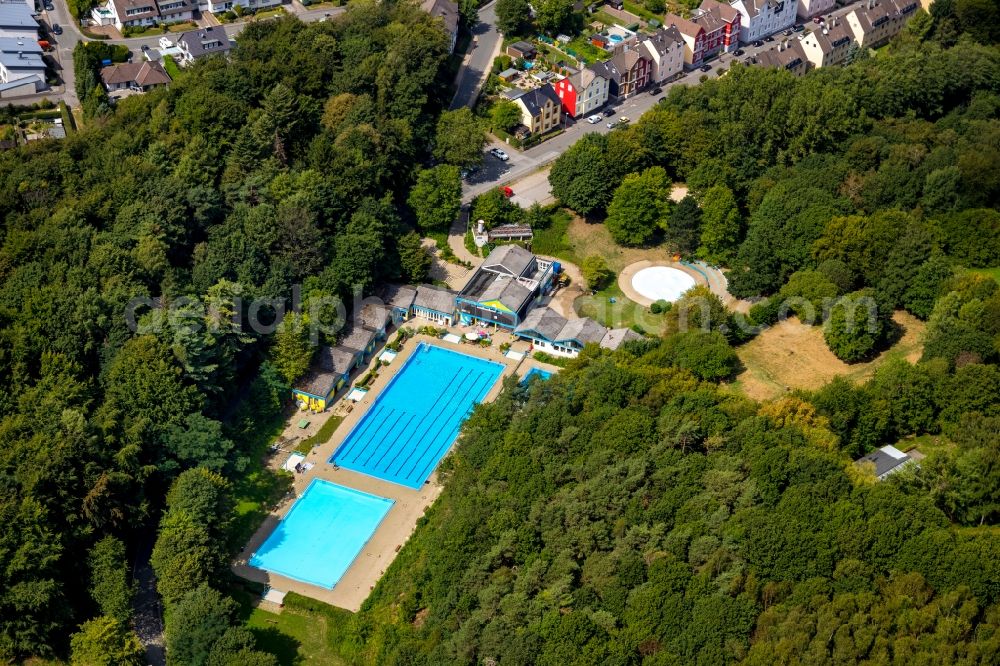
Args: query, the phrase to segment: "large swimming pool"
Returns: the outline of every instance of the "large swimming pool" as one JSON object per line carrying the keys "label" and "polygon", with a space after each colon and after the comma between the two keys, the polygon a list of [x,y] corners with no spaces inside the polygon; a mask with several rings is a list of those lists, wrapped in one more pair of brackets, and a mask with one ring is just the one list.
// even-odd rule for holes
{"label": "large swimming pool", "polygon": [[303,582],[330,589],[336,585],[369,540],[394,503],[390,500],[345,487],[320,479],[314,479],[270,535],[248,561],[251,566]]}
{"label": "large swimming pool", "polygon": [[330,460],[336,465],[412,488],[420,488],[457,437],[460,426],[475,404],[482,401],[503,371],[504,365],[420,342],[403,366],[348,435]]}

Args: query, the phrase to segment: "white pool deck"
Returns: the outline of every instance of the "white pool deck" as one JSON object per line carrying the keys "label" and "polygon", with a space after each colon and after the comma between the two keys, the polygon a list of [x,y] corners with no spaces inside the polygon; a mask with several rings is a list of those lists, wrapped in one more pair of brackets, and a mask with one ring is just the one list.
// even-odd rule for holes
{"label": "white pool deck", "polygon": [[[239,576],[284,592],[292,591],[352,611],[357,611],[413,532],[419,519],[442,492],[435,469],[423,487],[414,489],[334,466],[329,461],[336,449],[420,343],[455,349],[440,339],[417,334],[407,342],[397,355],[398,361],[382,369],[367,393],[350,411],[328,441],[314,448],[306,458],[306,464],[312,464],[312,469],[294,476],[293,493],[274,508],[231,564],[232,571]],[[393,500],[394,504],[365,546],[334,588],[330,590],[298,581],[250,566],[247,561],[272,532],[280,519],[288,512],[297,497],[303,493],[313,478],[321,478],[337,484]],[[506,358],[499,350],[499,343],[495,342],[493,346],[484,348],[474,344],[462,344],[457,351],[503,364],[505,369],[482,402],[491,402],[502,390],[503,378],[515,372],[523,376],[534,367],[558,373],[561,369],[529,358],[517,359]],[[316,418],[317,429],[333,412],[327,411]]]}

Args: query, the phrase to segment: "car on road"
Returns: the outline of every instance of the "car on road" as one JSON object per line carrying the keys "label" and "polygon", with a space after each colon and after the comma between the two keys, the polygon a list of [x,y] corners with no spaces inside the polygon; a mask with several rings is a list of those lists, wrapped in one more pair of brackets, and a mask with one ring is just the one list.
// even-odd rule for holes
{"label": "car on road", "polygon": [[738,49],[733,52],[734,56],[738,57],[744,55],[745,51],[742,49]]}
{"label": "car on road", "polygon": [[59,24],[53,24],[52,26],[52,30],[53,34],[58,35],[59,35],[63,34],[63,30]]}
{"label": "car on road", "polygon": [[54,11],[54,6],[52,2],[45,2],[43,5],[45,11]]}
{"label": "car on road", "polygon": [[824,23],[823,22],[823,18],[819,16],[815,17],[813,17],[812,22],[818,24]]}
{"label": "car on road", "polygon": [[650,95],[655,96],[660,94],[663,92],[662,88],[661,88],[657,86],[650,90]]}
{"label": "car on road", "polygon": [[805,26],[802,24],[798,24],[793,27],[793,32],[801,32],[804,30]]}
{"label": "car on road", "polygon": [[613,108],[607,108],[603,110],[603,114],[605,117],[609,117],[614,116],[616,112]]}
{"label": "car on road", "polygon": [[763,46],[763,41],[761,40],[754,40],[756,41],[752,42],[752,46],[757,47],[759,47],[758,48]]}
{"label": "car on road", "polygon": [[504,162],[509,160],[508,154],[504,151],[498,148],[493,148],[489,151],[492,156]]}
{"label": "car on road", "polygon": [[793,34],[793,30],[791,29],[786,29],[783,34],[786,36],[790,36]]}
{"label": "car on road", "polygon": [[701,66],[700,70],[703,72],[709,72],[712,70],[712,66],[707,64]]}
{"label": "car on road", "polygon": [[501,186],[497,189],[507,198],[511,198],[514,194],[512,188],[508,186]]}
{"label": "car on road", "polygon": [[769,35],[764,38],[765,43],[766,42],[773,42],[775,41],[773,36]]}
{"label": "car on road", "polygon": [[593,124],[597,124],[601,122],[602,118],[601,114],[596,114],[590,116],[586,119],[588,123]]}

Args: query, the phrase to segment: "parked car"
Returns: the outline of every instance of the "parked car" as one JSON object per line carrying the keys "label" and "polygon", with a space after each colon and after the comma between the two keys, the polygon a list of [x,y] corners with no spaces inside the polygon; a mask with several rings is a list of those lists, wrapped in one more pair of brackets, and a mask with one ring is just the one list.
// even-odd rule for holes
{"label": "parked car", "polygon": [[789,36],[793,34],[793,30],[791,29],[786,29],[783,34],[786,36]]}
{"label": "parked car", "polygon": [[45,2],[43,5],[45,11],[54,11],[54,6],[52,2]]}
{"label": "parked car", "polygon": [[501,186],[497,189],[507,198],[511,198],[514,194],[512,188],[508,186]]}
{"label": "parked car", "polygon": [[650,90],[650,95],[655,96],[660,94],[663,92],[662,88],[661,88],[657,86]]}
{"label": "parked car", "polygon": [[604,109],[603,114],[606,117],[610,117],[615,115],[616,111],[612,108],[608,108]]}
{"label": "parked car", "polygon": [[793,27],[793,31],[796,32],[801,32],[803,31],[805,26],[802,24],[798,24]]}
{"label": "parked car", "polygon": [[822,17],[817,16],[812,18],[813,23],[819,24],[823,23],[823,21]]}
{"label": "parked car", "polygon": [[745,51],[742,49],[738,49],[733,52],[734,56],[738,57],[744,55]]}
{"label": "parked car", "polygon": [[622,125],[628,124],[630,122],[630,118],[627,116],[622,116],[618,121],[619,124]]}
{"label": "parked car", "polygon": [[762,44],[765,43],[761,40],[757,40],[752,43],[752,46],[756,47],[760,47],[764,45]]}
{"label": "parked car", "polygon": [[774,42],[774,37],[770,35],[769,35],[764,38],[765,43],[766,42]]}
{"label": "parked car", "polygon": [[587,118],[587,122],[591,124],[596,124],[601,122],[602,118],[603,117],[599,114],[595,114]]}
{"label": "parked car", "polygon": [[141,44],[141,50],[144,51],[144,52],[149,50],[151,48],[147,45],[143,44],[142,46]]}
{"label": "parked car", "polygon": [[700,67],[702,68],[700,68],[702,72],[710,72],[712,69],[711,65],[704,65]]}
{"label": "parked car", "polygon": [[509,158],[508,154],[504,151],[498,148],[493,148],[489,151],[491,155],[500,160],[506,162]]}
{"label": "parked car", "polygon": [[159,39],[159,46],[164,49],[170,48],[174,46],[173,42],[165,36]]}
{"label": "parked car", "polygon": [[53,24],[52,26],[52,30],[53,34],[58,35],[56,36],[63,34],[63,30],[59,24]]}

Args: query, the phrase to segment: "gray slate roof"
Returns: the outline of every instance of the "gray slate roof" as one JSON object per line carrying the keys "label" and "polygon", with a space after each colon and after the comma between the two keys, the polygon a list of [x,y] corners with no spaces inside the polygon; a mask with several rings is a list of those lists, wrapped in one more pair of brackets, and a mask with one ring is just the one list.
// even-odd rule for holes
{"label": "gray slate roof", "polygon": [[553,343],[561,343],[574,342],[581,346],[591,343],[602,343],[609,333],[608,329],[592,319],[586,317],[577,319],[568,320],[550,308],[543,307],[532,310],[515,330],[515,334],[541,338]]}
{"label": "gray slate roof", "polygon": [[566,319],[550,308],[546,307],[534,308],[524,319],[515,331],[516,335],[532,332],[547,340],[554,341],[567,323]]}
{"label": "gray slate roof", "polygon": [[4,3],[0,4],[0,28],[21,29],[30,31],[31,29],[37,30],[40,26],[28,8],[26,3],[22,2],[16,3]]}
{"label": "gray slate roof", "polygon": [[365,326],[353,325],[343,331],[339,346],[352,350],[363,350],[376,338],[376,331]]}
{"label": "gray slate roof", "polygon": [[16,54],[20,52],[41,54],[42,50],[37,41],[26,38],[6,37],[0,37],[0,52]]}
{"label": "gray slate roof", "polygon": [[231,44],[228,37],[222,28],[207,27],[183,33],[177,39],[178,46],[183,44],[187,52],[195,59],[207,55],[228,53],[231,49]]}
{"label": "gray slate roof", "polygon": [[518,311],[523,304],[531,295],[532,291],[518,282],[513,277],[498,275],[494,281],[488,286],[478,298],[478,302],[483,302],[497,300],[512,311]]}
{"label": "gray slate roof", "polygon": [[385,290],[384,300],[389,307],[408,311],[413,304],[417,293],[416,288],[410,286],[400,285],[391,285]]}
{"label": "gray slate roof", "polygon": [[357,317],[356,321],[366,328],[377,330],[385,329],[391,318],[389,308],[382,304],[378,303],[366,303],[362,307]]}
{"label": "gray slate roof", "polygon": [[606,328],[590,318],[582,318],[578,319],[569,320],[559,333],[556,342],[577,342],[583,345],[590,343],[598,343],[603,339],[607,332]]}
{"label": "gray slate roof", "polygon": [[637,340],[642,339],[641,335],[633,330],[628,328],[609,329],[605,336],[599,343],[600,347],[612,350],[616,350],[625,342],[632,340]]}
{"label": "gray slate roof", "polygon": [[326,396],[331,391],[339,377],[349,372],[355,362],[358,352],[354,350],[349,350],[339,346],[335,347],[325,346],[319,350],[318,356],[308,374],[296,384],[295,389],[317,396]]}
{"label": "gray slate roof", "polygon": [[430,285],[422,284],[417,287],[413,306],[427,309],[450,315],[454,312],[456,303],[456,294],[450,290]]}
{"label": "gray slate roof", "polygon": [[526,249],[514,244],[498,245],[488,256],[482,264],[484,269],[516,276],[523,276],[534,263],[534,255]]}
{"label": "gray slate roof", "polygon": [[534,117],[541,114],[548,101],[558,107],[561,101],[550,83],[527,92],[516,99],[524,104],[531,116]]}

